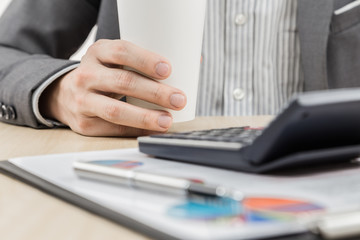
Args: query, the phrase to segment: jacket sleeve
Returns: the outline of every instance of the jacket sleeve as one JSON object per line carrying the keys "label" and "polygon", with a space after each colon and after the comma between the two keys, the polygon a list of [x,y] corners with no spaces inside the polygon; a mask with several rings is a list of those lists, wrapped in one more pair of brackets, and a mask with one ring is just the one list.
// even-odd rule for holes
{"label": "jacket sleeve", "polygon": [[36,128],[45,127],[37,121],[32,108],[32,96],[37,87],[39,86],[51,76],[75,63],[68,59],[81,45],[96,22],[98,13],[99,1],[93,0],[13,0],[0,20],[0,121],[7,122],[13,124],[30,126]]}

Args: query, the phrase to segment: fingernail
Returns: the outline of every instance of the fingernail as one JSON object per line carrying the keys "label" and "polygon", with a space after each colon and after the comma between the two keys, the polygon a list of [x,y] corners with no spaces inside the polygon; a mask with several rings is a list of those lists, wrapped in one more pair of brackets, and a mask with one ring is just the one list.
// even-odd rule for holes
{"label": "fingernail", "polygon": [[167,76],[170,68],[168,64],[162,62],[158,64],[157,64],[156,68],[156,72],[159,76],[163,76],[163,77]]}
{"label": "fingernail", "polygon": [[171,126],[172,122],[172,118],[170,116],[166,115],[161,115],[158,119],[158,125],[163,128],[169,128]]}
{"label": "fingernail", "polygon": [[170,98],[170,101],[171,105],[177,108],[182,107],[186,104],[186,100],[184,95],[176,93],[177,94],[172,94]]}

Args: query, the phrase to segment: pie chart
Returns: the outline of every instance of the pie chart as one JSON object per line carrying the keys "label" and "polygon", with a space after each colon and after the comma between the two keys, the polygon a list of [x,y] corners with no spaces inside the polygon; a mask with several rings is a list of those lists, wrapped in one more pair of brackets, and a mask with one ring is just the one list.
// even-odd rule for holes
{"label": "pie chart", "polygon": [[305,215],[321,213],[325,210],[321,205],[302,200],[264,197],[249,197],[240,202],[227,198],[215,200],[207,199],[202,199],[190,200],[184,203],[174,206],[168,210],[168,215],[177,218],[207,221],[214,221],[227,219],[232,221],[236,219],[245,223],[276,222],[292,221],[299,217]]}

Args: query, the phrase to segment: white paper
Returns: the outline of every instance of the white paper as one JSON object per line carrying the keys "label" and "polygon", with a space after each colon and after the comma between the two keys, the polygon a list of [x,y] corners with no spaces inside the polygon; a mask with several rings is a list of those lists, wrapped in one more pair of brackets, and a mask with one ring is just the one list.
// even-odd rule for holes
{"label": "white paper", "polygon": [[181,219],[168,214],[169,208],[187,202],[184,198],[137,190],[105,183],[81,179],[77,177],[72,167],[73,161],[80,159],[116,160],[137,161],[143,163],[137,169],[165,175],[197,179],[213,184],[218,184],[239,189],[248,197],[269,197],[302,200],[318,204],[326,209],[324,213],[341,211],[351,209],[360,209],[360,168],[356,165],[350,169],[343,169],[324,171],[316,171],[311,174],[293,174],[286,176],[257,175],[217,169],[151,158],[141,153],[136,149],[117,150],[79,153],[51,155],[17,158],[9,160],[13,164],[41,178],[111,209],[161,231],[179,238],[194,239],[227,239],[258,238],[264,236],[270,236],[279,234],[303,231],[304,227],[297,221],[284,221],[260,223],[254,224],[226,220],[220,221],[194,220],[185,218]]}

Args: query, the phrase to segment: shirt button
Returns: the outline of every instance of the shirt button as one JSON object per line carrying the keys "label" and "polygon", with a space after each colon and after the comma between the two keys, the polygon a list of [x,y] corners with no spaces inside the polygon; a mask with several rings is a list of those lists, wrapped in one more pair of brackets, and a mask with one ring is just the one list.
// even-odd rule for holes
{"label": "shirt button", "polygon": [[237,14],[235,18],[235,24],[239,26],[244,25],[246,23],[247,19],[245,15],[243,14]]}
{"label": "shirt button", "polygon": [[240,100],[238,101],[242,100],[245,96],[245,94],[244,90],[240,88],[236,88],[233,92],[233,96],[235,100]]}

